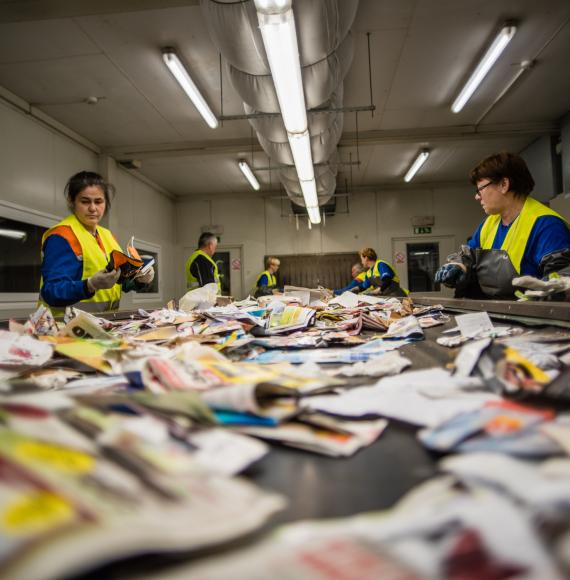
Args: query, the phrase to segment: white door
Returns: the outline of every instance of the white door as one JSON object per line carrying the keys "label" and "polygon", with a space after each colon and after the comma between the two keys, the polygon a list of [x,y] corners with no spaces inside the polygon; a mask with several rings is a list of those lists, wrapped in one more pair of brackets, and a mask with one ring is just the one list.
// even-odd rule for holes
{"label": "white door", "polygon": [[455,294],[453,290],[440,285],[439,291],[431,290],[425,290],[426,285],[431,285],[435,271],[446,260],[447,256],[457,250],[455,236],[433,236],[417,235],[412,237],[398,238],[392,238],[392,263],[400,278],[402,286],[413,291],[451,297]]}

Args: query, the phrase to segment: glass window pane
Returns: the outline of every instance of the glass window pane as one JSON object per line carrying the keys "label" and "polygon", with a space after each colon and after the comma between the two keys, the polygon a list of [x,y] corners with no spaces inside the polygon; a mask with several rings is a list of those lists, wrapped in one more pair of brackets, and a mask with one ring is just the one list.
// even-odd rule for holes
{"label": "glass window pane", "polygon": [[32,293],[39,292],[41,272],[41,240],[44,232],[49,228],[0,217],[0,293]]}
{"label": "glass window pane", "polygon": [[139,290],[137,290],[137,293],[143,293],[147,294],[159,292],[159,274],[158,253],[144,249],[136,248],[138,252],[142,259],[146,262],[153,258],[154,258],[155,262],[153,266],[155,273],[154,279],[151,284],[146,286]]}

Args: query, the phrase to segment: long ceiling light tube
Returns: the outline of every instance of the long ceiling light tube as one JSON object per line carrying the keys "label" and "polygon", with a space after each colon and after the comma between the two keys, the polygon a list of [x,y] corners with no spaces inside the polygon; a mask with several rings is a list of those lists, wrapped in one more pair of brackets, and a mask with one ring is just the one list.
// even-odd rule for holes
{"label": "long ceiling light tube", "polygon": [[419,170],[423,165],[426,161],[430,154],[430,150],[424,149],[418,155],[410,167],[405,175],[404,180],[406,183],[411,181]]}
{"label": "long ceiling light tube", "polygon": [[27,237],[27,233],[25,231],[10,229],[0,228],[0,237],[6,237],[12,239],[19,240],[23,240]]}
{"label": "long ceiling light tube", "polygon": [[311,180],[305,181],[300,181],[301,188],[305,202],[307,208],[311,208],[318,207],[318,200],[316,184],[315,179]]}
{"label": "long ceiling light tube", "polygon": [[303,133],[308,127],[296,30],[291,0],[255,0],[261,33],[285,127],[288,133]]}
{"label": "long ceiling light tube", "polygon": [[240,160],[238,164],[241,171],[254,190],[259,190],[260,186],[259,182],[252,170],[248,164],[245,160]]}
{"label": "long ceiling light tube", "polygon": [[317,224],[321,223],[321,219],[320,208],[318,207],[310,207],[312,208],[307,208],[308,216],[309,214],[309,219],[312,223]]}
{"label": "long ceiling light tube", "polygon": [[492,43],[451,106],[452,113],[457,113],[461,111],[484,79],[513,37],[517,29],[515,25],[511,24],[505,24]]}
{"label": "long ceiling light tube", "polygon": [[174,50],[166,47],[163,51],[163,59],[170,71],[194,105],[207,124],[213,129],[219,127],[219,122],[201,93],[190,76],[187,70],[184,66]]}
{"label": "long ceiling light tube", "polygon": [[294,162],[298,175],[299,181],[309,181],[314,180],[314,167],[312,161],[312,155],[309,131],[307,130],[301,134],[288,134],[289,141]]}
{"label": "long ceiling light tube", "polygon": [[287,132],[295,166],[310,219],[314,223],[320,223],[320,213],[318,209],[318,200],[308,126],[296,30],[291,0],[254,0],[261,32],[284,124]]}

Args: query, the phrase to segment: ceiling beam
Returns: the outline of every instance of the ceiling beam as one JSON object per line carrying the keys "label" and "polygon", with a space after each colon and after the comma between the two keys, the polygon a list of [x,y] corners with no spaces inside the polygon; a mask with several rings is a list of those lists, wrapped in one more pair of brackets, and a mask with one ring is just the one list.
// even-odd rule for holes
{"label": "ceiling beam", "polygon": [[[515,124],[487,125],[482,127],[468,125],[414,129],[361,131],[358,135],[358,146],[363,147],[384,144],[407,143],[427,144],[445,142],[454,143],[464,141],[489,140],[523,137],[534,138],[546,135],[554,135],[560,132],[560,125],[556,123],[519,123]],[[251,138],[168,143],[151,145],[137,145],[106,148],[104,152],[118,159],[141,159],[172,157],[184,157],[223,154],[254,153],[263,151],[256,138],[252,144]],[[338,147],[352,147],[357,145],[356,132],[347,132],[342,137]]]}
{"label": "ceiling beam", "polygon": [[[403,193],[413,191],[423,191],[437,189],[471,190],[472,186],[466,181],[441,181],[436,180],[431,182],[413,182],[409,183],[399,182],[381,182],[371,185],[352,186],[348,188],[348,195],[355,195],[367,193],[377,193],[398,191]],[[178,194],[175,200],[179,203],[189,203],[197,201],[202,201],[232,199],[257,198],[280,199],[287,199],[287,196],[283,189],[273,189],[273,190],[222,192],[216,193],[196,193]],[[343,183],[339,183],[336,190],[336,194],[343,197],[347,194]]]}
{"label": "ceiling beam", "polygon": [[18,22],[70,18],[118,13],[134,12],[199,5],[199,0],[68,0],[19,0],[10,2],[0,2],[0,23],[11,23]]}
{"label": "ceiling beam", "polygon": [[350,132],[344,133],[339,144],[340,147],[347,147],[356,146],[358,141],[358,146],[372,146],[382,144],[407,143],[422,143],[429,144],[437,142],[453,142],[498,139],[521,137],[537,137],[547,135],[554,135],[560,132],[560,125],[556,123],[518,123],[514,124],[505,124],[478,126],[474,125],[468,125],[411,129],[403,129],[363,131],[358,133],[358,140],[356,132]]}

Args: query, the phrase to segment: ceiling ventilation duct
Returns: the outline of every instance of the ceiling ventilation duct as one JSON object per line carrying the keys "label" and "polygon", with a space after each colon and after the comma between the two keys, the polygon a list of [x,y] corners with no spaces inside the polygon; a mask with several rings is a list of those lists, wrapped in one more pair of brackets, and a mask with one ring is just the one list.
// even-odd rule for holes
{"label": "ceiling ventilation duct", "polygon": [[[358,5],[358,0],[294,0],[293,7],[298,41],[305,102],[308,109],[323,108],[341,108],[343,104],[343,81],[353,59],[353,43],[350,31]],[[201,0],[201,5],[213,40],[227,63],[227,70],[233,86],[243,101],[245,113],[279,113],[280,109],[264,47],[254,0]],[[337,159],[336,149],[342,133],[343,123],[343,112],[308,114],[310,140],[313,159],[319,205],[327,203],[336,190]],[[255,118],[248,120],[255,131],[260,144],[273,163],[284,166],[279,171],[279,178],[291,200],[298,205],[305,205],[286,131],[281,116]]]}

